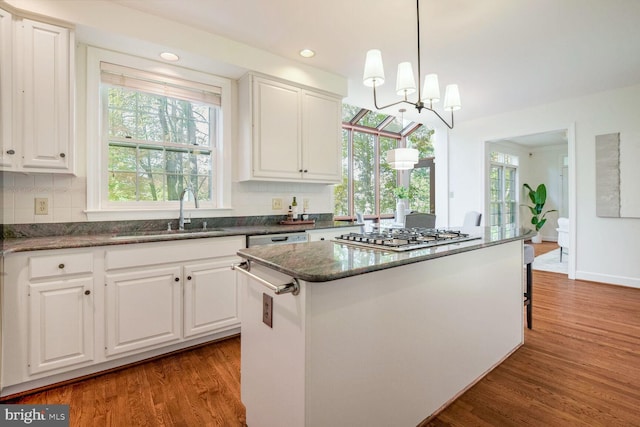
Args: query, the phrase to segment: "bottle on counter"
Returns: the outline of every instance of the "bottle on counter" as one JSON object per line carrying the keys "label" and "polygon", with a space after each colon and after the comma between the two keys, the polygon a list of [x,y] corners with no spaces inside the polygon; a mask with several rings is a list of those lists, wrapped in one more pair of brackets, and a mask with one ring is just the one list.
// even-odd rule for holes
{"label": "bottle on counter", "polygon": [[287,215],[287,220],[289,221],[293,220],[293,214],[292,207],[290,204]]}
{"label": "bottle on counter", "polygon": [[299,219],[298,216],[298,205],[296,199],[296,198],[294,195],[291,207],[292,209],[292,218],[294,221]]}

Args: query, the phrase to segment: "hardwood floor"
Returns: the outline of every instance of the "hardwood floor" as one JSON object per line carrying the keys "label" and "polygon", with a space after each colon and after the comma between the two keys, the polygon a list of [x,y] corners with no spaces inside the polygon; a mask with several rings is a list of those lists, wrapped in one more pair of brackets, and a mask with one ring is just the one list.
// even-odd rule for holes
{"label": "hardwood floor", "polygon": [[[635,289],[567,279],[565,275],[534,271],[534,330],[525,330],[525,345],[426,425],[434,426],[640,426],[640,293],[640,289]],[[240,369],[239,365],[240,341],[237,337],[95,378],[15,399],[11,403],[70,403],[72,426],[243,426],[245,421],[239,390]],[[556,243],[534,245],[536,252],[556,249]]]}

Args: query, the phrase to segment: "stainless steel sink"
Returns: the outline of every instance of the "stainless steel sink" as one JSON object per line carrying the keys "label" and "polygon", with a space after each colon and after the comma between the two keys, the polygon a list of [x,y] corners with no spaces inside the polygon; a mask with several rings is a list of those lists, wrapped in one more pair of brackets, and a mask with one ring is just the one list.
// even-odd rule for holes
{"label": "stainless steel sink", "polygon": [[212,233],[226,231],[224,228],[208,228],[206,229],[197,229],[175,230],[157,230],[137,231],[133,231],[118,233],[113,236],[114,239],[141,238],[152,238],[162,236],[175,236]]}

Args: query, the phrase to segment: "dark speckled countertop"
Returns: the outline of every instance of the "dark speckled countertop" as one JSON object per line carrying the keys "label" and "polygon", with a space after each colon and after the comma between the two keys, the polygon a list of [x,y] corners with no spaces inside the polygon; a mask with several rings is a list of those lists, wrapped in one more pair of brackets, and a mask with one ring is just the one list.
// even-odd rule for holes
{"label": "dark speckled countertop", "polygon": [[250,217],[211,219],[207,221],[207,231],[202,231],[202,221],[194,221],[186,231],[177,231],[177,221],[173,226],[174,231],[166,232],[167,221],[128,222],[125,226],[115,226],[111,223],[81,223],[51,224],[42,228],[35,225],[24,225],[6,226],[3,234],[1,255],[17,252],[130,244],[163,241],[243,235],[251,235],[272,234],[339,227],[354,226],[352,222],[331,220],[332,215],[320,215],[313,224],[279,225],[277,221],[284,218],[276,217]]}
{"label": "dark speckled countertop", "polygon": [[389,268],[479,249],[490,246],[530,238],[535,234],[529,229],[503,230],[497,227],[479,227],[470,233],[481,237],[480,239],[429,248],[419,249],[403,252],[364,248],[330,241],[325,241],[279,245],[258,246],[241,250],[238,255],[248,260],[271,268],[295,278],[310,282],[322,282],[339,279]]}

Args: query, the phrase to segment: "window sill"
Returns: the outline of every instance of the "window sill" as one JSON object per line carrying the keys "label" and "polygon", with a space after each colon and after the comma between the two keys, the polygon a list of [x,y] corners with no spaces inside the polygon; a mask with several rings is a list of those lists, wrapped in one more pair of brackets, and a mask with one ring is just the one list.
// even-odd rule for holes
{"label": "window sill", "polygon": [[[88,221],[110,221],[135,220],[178,219],[180,210],[176,209],[103,209],[101,210],[88,210],[84,211],[87,216]],[[200,209],[192,208],[185,208],[184,213],[185,217],[198,218],[204,218],[228,216],[229,212],[232,212],[232,207],[226,208],[204,208]]]}

